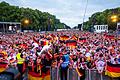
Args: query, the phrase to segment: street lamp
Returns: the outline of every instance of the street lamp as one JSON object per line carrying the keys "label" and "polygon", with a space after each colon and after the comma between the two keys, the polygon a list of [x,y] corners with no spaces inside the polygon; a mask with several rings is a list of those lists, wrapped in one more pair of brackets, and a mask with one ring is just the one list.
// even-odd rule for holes
{"label": "street lamp", "polygon": [[[112,22],[117,23],[118,21],[118,16],[116,15],[112,15],[111,18]],[[116,26],[116,41],[118,47],[118,28]]]}
{"label": "street lamp", "polygon": [[23,23],[22,21],[23,25],[23,29],[21,30],[28,29],[30,28],[26,27],[30,24],[30,20],[27,18],[23,19]]}
{"label": "street lamp", "polygon": [[30,19],[25,19],[24,22],[24,24],[28,25],[30,21],[28,20]]}
{"label": "street lamp", "polygon": [[118,16],[116,15],[112,15],[111,18],[112,22],[117,22],[118,20]]}

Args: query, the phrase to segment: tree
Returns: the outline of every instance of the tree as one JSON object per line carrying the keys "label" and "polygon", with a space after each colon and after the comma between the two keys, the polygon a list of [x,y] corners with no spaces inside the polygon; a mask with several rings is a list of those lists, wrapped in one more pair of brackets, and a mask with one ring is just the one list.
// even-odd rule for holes
{"label": "tree", "polygon": [[[48,25],[52,26],[51,27],[51,30],[54,30],[55,26],[57,28],[64,28],[63,22],[62,24],[59,19],[56,18],[56,16],[52,15],[47,12],[42,12],[36,9],[35,10],[28,8],[20,8],[17,6],[12,6],[7,3],[3,1],[3,2],[0,3],[0,21],[16,22],[21,22],[22,24],[22,29],[31,29],[37,31],[39,31],[39,29],[44,30],[48,30]],[[29,25],[25,25],[24,22],[25,19],[29,19],[30,22]]]}
{"label": "tree", "polygon": [[106,9],[105,11],[101,12],[94,13],[90,18],[89,16],[89,20],[86,22],[84,22],[84,30],[88,30],[90,27],[97,24],[100,25],[108,24],[109,27],[109,31],[111,29],[112,30],[116,30],[116,28],[117,24],[112,22],[110,18],[112,15],[117,15],[118,17],[118,23],[120,20],[120,7],[112,9]]}

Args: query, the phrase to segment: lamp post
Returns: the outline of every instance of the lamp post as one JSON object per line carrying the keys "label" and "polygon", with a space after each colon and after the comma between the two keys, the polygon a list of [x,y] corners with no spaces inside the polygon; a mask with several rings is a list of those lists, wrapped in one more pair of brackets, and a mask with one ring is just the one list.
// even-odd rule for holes
{"label": "lamp post", "polygon": [[115,22],[115,24],[118,20],[118,16],[116,15],[112,15],[111,18],[112,22]]}
{"label": "lamp post", "polygon": [[49,16],[48,21],[48,31],[51,31],[51,22],[52,20]]}
{"label": "lamp post", "polygon": [[29,29],[28,28],[27,26],[30,24],[30,20],[28,19],[24,19],[23,21],[24,27],[26,27],[25,29]]}
{"label": "lamp post", "polygon": [[[22,26],[20,27],[24,28],[22,30],[23,32],[25,28],[26,30],[25,26],[26,28],[31,22],[29,16],[30,18],[30,14],[26,13],[22,11],[23,12],[20,14],[24,16],[21,21],[22,21]],[[22,10],[22,9],[21,8],[21,10]]]}
{"label": "lamp post", "polygon": [[[118,21],[118,16],[117,15],[113,15],[111,16],[111,20],[113,23],[117,23]],[[116,30],[117,32],[117,28],[116,26]]]}
{"label": "lamp post", "polygon": [[[117,24],[118,20],[118,16],[116,15],[112,15],[111,17],[111,21],[116,24]],[[116,26],[116,41],[118,47],[118,28]]]}

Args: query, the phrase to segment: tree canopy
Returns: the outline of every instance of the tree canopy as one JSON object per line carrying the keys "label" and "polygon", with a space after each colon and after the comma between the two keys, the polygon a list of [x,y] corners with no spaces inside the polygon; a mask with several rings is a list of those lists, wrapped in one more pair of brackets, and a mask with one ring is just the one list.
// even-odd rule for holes
{"label": "tree canopy", "polygon": [[[43,30],[49,30],[48,27],[49,25],[50,30],[53,30],[59,28],[65,28],[65,24],[60,22],[59,18],[58,20],[55,15],[51,15],[50,13],[46,12],[42,12],[36,9],[34,10],[29,8],[25,8],[21,7],[21,8],[17,6],[13,6],[3,1],[3,2],[0,3],[0,21],[3,22],[21,22],[22,24],[22,29],[30,29],[38,31],[40,30],[38,29]],[[24,22],[26,19],[29,20],[29,24],[25,24]]]}
{"label": "tree canopy", "polygon": [[[120,7],[112,9],[106,9],[105,11],[101,12],[94,13],[90,18],[89,16],[89,20],[85,22],[84,23],[84,30],[89,30],[90,27],[97,24],[97,25],[101,25],[108,24],[109,28],[109,30],[116,30],[117,23],[118,22],[120,22]],[[117,22],[112,22],[111,17],[112,16],[114,15],[118,16],[117,21]]]}

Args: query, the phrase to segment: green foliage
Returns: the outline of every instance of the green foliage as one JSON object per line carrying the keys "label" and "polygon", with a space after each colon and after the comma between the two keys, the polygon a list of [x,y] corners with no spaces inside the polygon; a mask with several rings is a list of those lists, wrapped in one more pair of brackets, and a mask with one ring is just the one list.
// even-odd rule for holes
{"label": "green foliage", "polygon": [[87,30],[92,26],[96,24],[101,25],[108,24],[109,28],[109,31],[111,29],[112,30],[116,30],[116,28],[117,24],[116,26],[117,22],[112,22],[111,17],[113,15],[117,15],[118,17],[118,22],[120,22],[120,6],[119,8],[111,9],[106,9],[105,11],[101,12],[94,13],[90,18],[89,16],[89,20],[86,22],[84,22],[84,30]]}
{"label": "green foliage", "polygon": [[[38,10],[37,9],[33,10],[29,8],[20,8],[17,6],[12,6],[7,3],[3,1],[3,2],[0,3],[0,21],[15,22],[21,22],[22,24],[22,29],[30,29],[38,31],[39,29],[44,30],[48,30],[48,25],[52,26],[51,27],[50,31],[51,30],[54,30],[56,28],[64,28],[64,24],[59,21],[61,20],[57,19],[56,18],[55,16],[50,14],[47,12],[42,12]],[[24,22],[25,19],[27,19],[31,22],[27,25],[25,25]]]}

